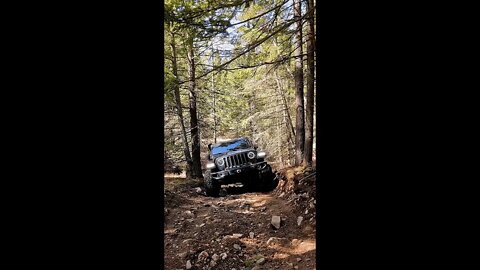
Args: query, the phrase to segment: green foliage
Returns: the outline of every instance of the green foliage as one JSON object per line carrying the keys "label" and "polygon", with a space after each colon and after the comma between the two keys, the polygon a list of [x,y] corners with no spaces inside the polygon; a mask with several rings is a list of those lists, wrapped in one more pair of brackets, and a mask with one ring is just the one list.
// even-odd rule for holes
{"label": "green foliage", "polygon": [[[203,150],[206,150],[206,145],[214,141],[214,125],[217,138],[230,138],[238,136],[251,136],[269,155],[270,161],[281,161],[286,165],[291,157],[292,137],[290,125],[295,125],[295,96],[293,72],[295,63],[291,57],[294,49],[291,29],[287,23],[292,19],[291,2],[285,2],[282,6],[283,0],[263,0],[249,1],[248,5],[242,0],[206,0],[202,1],[182,0],[165,0],[165,51],[164,87],[165,107],[175,113],[175,102],[173,91],[177,85],[180,90],[182,106],[188,106],[187,82],[188,75],[187,51],[190,41],[195,51],[197,104]],[[165,150],[171,157],[182,157],[182,148],[178,118],[174,113],[165,113]],[[266,40],[257,47],[236,58],[233,62],[208,74],[212,69],[211,64],[216,67],[238,55],[270,33],[275,29],[281,29],[277,34]],[[171,34],[175,34],[178,72],[178,79],[172,72]],[[221,38],[232,46],[232,51],[212,42]],[[188,110],[184,110],[184,117],[188,131],[190,126]],[[248,20],[273,9],[278,6],[275,10],[252,20]],[[245,20],[249,21],[232,27],[230,25]]]}

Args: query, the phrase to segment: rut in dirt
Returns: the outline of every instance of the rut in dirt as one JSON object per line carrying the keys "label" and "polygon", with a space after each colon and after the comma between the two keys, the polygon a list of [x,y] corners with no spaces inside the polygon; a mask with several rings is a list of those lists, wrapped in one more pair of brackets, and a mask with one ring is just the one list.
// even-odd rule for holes
{"label": "rut in dirt", "polygon": [[[292,198],[278,192],[260,193],[262,192],[246,193],[242,186],[228,186],[223,191],[223,196],[215,198],[206,196],[200,183],[183,179],[177,181],[183,184],[165,191],[165,239],[164,246],[165,254],[165,269],[225,269],[229,270],[252,269],[315,269],[315,198],[301,193]],[[272,224],[273,216],[278,216],[280,221],[278,230]],[[305,208],[295,207],[294,200],[302,202]]]}

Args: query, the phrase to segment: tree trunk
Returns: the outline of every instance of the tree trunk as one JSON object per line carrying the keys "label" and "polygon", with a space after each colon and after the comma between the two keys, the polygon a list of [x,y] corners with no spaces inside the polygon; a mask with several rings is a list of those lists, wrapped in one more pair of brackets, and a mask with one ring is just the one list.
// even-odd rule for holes
{"label": "tree trunk", "polygon": [[[214,86],[214,76],[212,71],[212,85],[213,103],[213,119],[214,123],[213,130],[214,143],[216,144],[217,142],[217,135],[216,133],[217,129],[216,112],[216,96]],[[213,61],[212,62],[213,64]]]}
{"label": "tree trunk", "polygon": [[195,69],[195,65],[193,41],[193,37],[189,37],[188,42],[187,56],[188,60],[189,86],[189,100],[190,122],[191,128],[192,150],[192,178],[203,178],[202,174],[200,158],[200,146],[199,129],[197,116],[196,97],[195,91],[196,91]]}
{"label": "tree trunk", "polygon": [[280,95],[282,99],[284,108],[288,117],[288,122],[286,126],[288,131],[289,126],[291,129],[291,134],[289,134],[289,138],[291,136],[295,137],[295,133],[291,118],[287,100],[286,99],[283,89],[282,84],[281,84],[276,71],[274,71],[274,75],[277,83],[277,88]]}
{"label": "tree trunk", "polygon": [[181,102],[179,89],[178,82],[179,80],[178,75],[177,58],[176,51],[175,36],[173,32],[170,32],[171,40],[170,44],[172,53],[172,66],[173,74],[177,82],[174,88],[174,93],[177,111],[178,116],[181,129],[182,133],[182,139],[184,154],[187,163],[186,172],[186,177],[191,177],[192,171],[192,159],[190,154],[186,131],[183,116],[183,111]]}
{"label": "tree trunk", "polygon": [[308,25],[307,46],[307,74],[306,78],[307,82],[306,105],[306,123],[305,130],[306,134],[305,141],[305,148],[304,165],[310,166],[312,164],[313,146],[313,125],[314,103],[314,43],[315,45],[314,36],[314,5],[313,0],[307,0]]}
{"label": "tree trunk", "polygon": [[294,46],[296,47],[294,55],[296,56],[295,61],[295,73],[296,105],[296,119],[295,158],[295,165],[300,165],[302,162],[304,157],[305,135],[304,110],[303,76],[303,60],[302,53],[303,55],[302,44],[302,21],[300,20],[301,14],[301,0],[294,0],[294,19],[299,21],[296,22],[295,44]]}

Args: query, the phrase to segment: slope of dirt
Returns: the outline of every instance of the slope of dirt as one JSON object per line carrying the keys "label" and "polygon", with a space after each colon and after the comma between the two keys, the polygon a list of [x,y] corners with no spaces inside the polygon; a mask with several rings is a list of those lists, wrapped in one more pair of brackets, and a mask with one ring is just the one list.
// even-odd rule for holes
{"label": "slope of dirt", "polygon": [[[218,198],[206,197],[200,182],[179,178],[165,178],[165,239],[164,243],[165,269],[169,270],[184,269],[209,269],[244,270],[251,269],[255,270],[264,269],[315,269],[315,220],[307,220],[300,205],[277,196],[285,184],[280,181],[279,190],[269,193],[245,193],[242,186],[230,186],[223,189],[222,196]],[[281,217],[281,225],[277,231],[271,224],[273,215]],[[298,216],[303,216],[303,221],[298,225]]]}

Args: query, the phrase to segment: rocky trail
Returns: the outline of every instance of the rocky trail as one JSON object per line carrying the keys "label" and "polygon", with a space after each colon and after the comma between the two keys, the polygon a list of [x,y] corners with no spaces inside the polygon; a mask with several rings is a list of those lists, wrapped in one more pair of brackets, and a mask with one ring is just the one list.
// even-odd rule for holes
{"label": "rocky trail", "polygon": [[295,187],[291,189],[291,194],[285,191],[286,185],[286,176],[277,189],[268,193],[255,192],[251,193],[246,193],[241,186],[228,186],[223,188],[219,198],[206,197],[201,182],[179,178],[165,178],[165,206],[164,249],[165,269],[169,270],[184,269],[219,269],[234,270],[287,269],[302,269],[315,270],[316,239],[315,218],[315,196],[310,192],[302,192],[301,183],[292,182]]}

